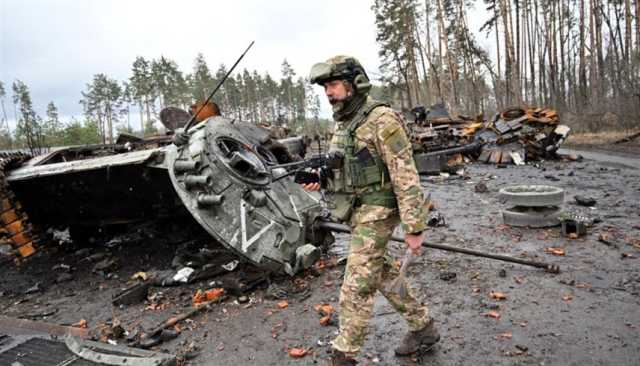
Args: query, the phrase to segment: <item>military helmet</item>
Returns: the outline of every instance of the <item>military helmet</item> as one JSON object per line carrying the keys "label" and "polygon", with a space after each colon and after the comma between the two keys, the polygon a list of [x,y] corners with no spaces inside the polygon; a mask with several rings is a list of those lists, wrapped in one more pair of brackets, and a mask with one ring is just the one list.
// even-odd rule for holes
{"label": "military helmet", "polygon": [[368,77],[365,70],[356,58],[350,56],[340,55],[331,58],[324,62],[317,63],[312,66],[309,77],[311,83],[320,84],[320,85],[333,80],[346,80],[352,83],[358,93],[365,93],[369,91],[371,87]]}

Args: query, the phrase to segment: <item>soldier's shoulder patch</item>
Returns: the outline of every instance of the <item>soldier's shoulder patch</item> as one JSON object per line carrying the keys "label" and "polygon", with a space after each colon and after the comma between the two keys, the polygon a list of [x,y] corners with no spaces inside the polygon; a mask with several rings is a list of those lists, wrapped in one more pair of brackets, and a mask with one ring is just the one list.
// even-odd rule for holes
{"label": "soldier's shoulder patch", "polygon": [[401,128],[401,126],[397,124],[393,123],[388,123],[384,125],[380,131],[380,136],[383,141],[385,141],[390,137],[397,132],[397,130]]}
{"label": "soldier's shoulder patch", "polygon": [[384,145],[388,146],[391,151],[395,154],[399,153],[408,147],[410,144],[405,132],[401,125],[397,121],[386,123],[380,132],[380,137],[382,140]]}

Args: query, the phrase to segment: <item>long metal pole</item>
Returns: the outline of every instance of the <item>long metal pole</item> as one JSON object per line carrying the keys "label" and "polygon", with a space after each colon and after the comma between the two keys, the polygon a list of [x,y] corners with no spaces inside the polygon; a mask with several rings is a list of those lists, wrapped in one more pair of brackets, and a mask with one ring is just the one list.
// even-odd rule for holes
{"label": "long metal pole", "polygon": [[[443,244],[430,243],[425,240],[422,245],[430,248],[482,257],[504,261],[514,263],[541,268],[550,273],[559,273],[560,269],[559,266],[552,264],[516,258],[504,255],[494,254]],[[318,227],[330,230],[331,231],[345,233],[351,233],[351,229],[348,225],[323,221],[318,221]],[[392,235],[390,239],[397,242],[404,242],[404,238],[402,236]]]}
{"label": "long metal pole", "polygon": [[209,101],[222,85],[238,64],[253,45],[255,41],[252,41],[246,49],[240,56],[235,63],[229,70],[226,74],[218,83],[214,90],[210,94],[203,104],[194,115],[191,116],[191,118],[185,126],[183,131],[186,133],[194,122],[199,114]]}

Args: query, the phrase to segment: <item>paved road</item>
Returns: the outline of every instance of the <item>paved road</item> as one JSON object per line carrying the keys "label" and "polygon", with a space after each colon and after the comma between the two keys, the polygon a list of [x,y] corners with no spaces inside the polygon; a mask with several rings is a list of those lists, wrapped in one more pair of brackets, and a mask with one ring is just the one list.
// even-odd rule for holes
{"label": "paved road", "polygon": [[602,152],[585,150],[565,149],[560,149],[559,152],[561,154],[568,154],[573,153],[581,155],[586,159],[592,160],[601,163],[617,165],[621,165],[632,168],[636,169],[640,169],[640,157],[632,157],[630,153],[627,157],[627,153],[624,156],[618,153],[612,152]]}

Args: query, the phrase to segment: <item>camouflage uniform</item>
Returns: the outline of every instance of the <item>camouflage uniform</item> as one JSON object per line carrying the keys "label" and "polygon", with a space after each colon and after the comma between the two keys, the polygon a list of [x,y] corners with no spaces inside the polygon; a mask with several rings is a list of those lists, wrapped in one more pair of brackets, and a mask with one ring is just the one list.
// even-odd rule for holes
{"label": "camouflage uniform", "polygon": [[[316,64],[311,68],[310,81],[322,85],[332,80],[340,80],[344,82],[349,94],[346,100],[337,102],[333,105],[336,127],[329,150],[343,152],[344,158],[340,166],[332,171],[326,190],[333,195],[333,216],[342,220],[350,220],[352,231],[350,249],[340,296],[340,333],[333,343],[333,348],[352,359],[363,345],[372,313],[376,291],[380,291],[398,312],[405,317],[412,332],[425,329],[430,320],[427,307],[417,301],[409,286],[409,294],[404,298],[385,290],[388,283],[398,275],[386,251],[387,243],[396,226],[401,223],[405,233],[418,233],[425,230],[428,211],[402,117],[386,105],[367,96],[371,86],[364,68],[351,56],[337,56],[325,62]],[[350,362],[336,364],[354,364]]]}
{"label": "camouflage uniform", "polygon": [[[378,154],[388,169],[391,185],[397,201],[398,208],[385,207],[365,204],[358,206],[351,217],[352,235],[343,284],[340,293],[340,334],[333,342],[333,347],[339,351],[354,357],[363,345],[372,313],[376,290],[380,291],[396,310],[404,316],[408,323],[411,331],[417,331],[425,327],[429,319],[427,307],[418,302],[409,286],[409,295],[404,299],[395,294],[385,291],[387,284],[395,278],[397,273],[390,258],[386,253],[387,243],[395,227],[401,222],[404,232],[415,233],[425,230],[428,211],[426,207],[410,144],[400,116],[390,108],[385,106],[378,106],[369,113],[368,117],[355,131],[356,150],[366,147]],[[339,134],[334,136],[331,149],[340,149]],[[344,126],[338,122],[336,126],[337,132]],[[373,103],[369,97],[365,105]],[[357,194],[367,194],[366,190]]]}

